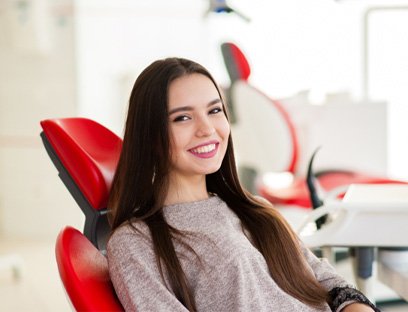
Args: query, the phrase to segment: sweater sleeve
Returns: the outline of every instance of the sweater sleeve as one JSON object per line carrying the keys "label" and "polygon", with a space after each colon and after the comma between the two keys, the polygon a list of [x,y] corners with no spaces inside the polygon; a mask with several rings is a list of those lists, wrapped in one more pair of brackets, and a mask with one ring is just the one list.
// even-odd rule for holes
{"label": "sweater sleeve", "polygon": [[115,290],[119,299],[126,311],[136,311],[140,312],[149,311],[165,311],[184,312],[188,311],[169,289],[160,275],[151,243],[145,236],[131,229],[125,227],[119,229],[113,234],[108,243],[107,249],[107,253],[109,272]]}
{"label": "sweater sleeve", "polygon": [[335,270],[325,258],[321,259],[317,257],[306,247],[302,244],[302,250],[307,262],[312,270],[316,278],[323,287],[328,291],[329,291],[335,287],[351,287],[351,285],[339,275],[337,274]]}
{"label": "sweater sleeve", "polygon": [[370,302],[367,297],[355,288],[336,273],[334,268],[330,265],[326,259],[318,259],[309,249],[302,245],[302,250],[309,265],[320,284],[328,291],[328,303],[332,311],[339,312],[347,306],[356,302],[365,304],[371,307],[375,311],[381,311]]}

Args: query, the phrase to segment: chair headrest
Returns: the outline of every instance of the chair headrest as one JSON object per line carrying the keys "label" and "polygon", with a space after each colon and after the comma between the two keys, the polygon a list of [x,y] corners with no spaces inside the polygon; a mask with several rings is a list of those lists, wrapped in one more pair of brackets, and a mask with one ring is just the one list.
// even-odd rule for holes
{"label": "chair headrest", "polygon": [[93,208],[98,210],[106,208],[108,198],[111,185],[119,158],[122,146],[122,139],[108,129],[96,122],[85,118],[63,118],[61,119],[51,119],[40,121],[45,135],[61,162],[81,191]]}
{"label": "chair headrest", "polygon": [[223,57],[231,82],[234,82],[238,80],[247,80],[251,72],[249,64],[245,56],[242,51],[238,47],[238,46],[230,42],[221,44],[221,50]]}

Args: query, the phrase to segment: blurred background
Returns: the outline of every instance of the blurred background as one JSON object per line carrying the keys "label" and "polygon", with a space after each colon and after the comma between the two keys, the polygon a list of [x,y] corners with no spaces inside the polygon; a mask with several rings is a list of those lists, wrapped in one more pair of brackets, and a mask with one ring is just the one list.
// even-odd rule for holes
{"label": "blurred background", "polygon": [[231,0],[227,3],[251,21],[237,14],[208,12],[209,0],[0,0],[0,255],[16,254],[21,260],[24,269],[20,280],[16,280],[7,272],[0,270],[0,311],[70,311],[59,279],[53,254],[54,242],[59,230],[67,224],[82,229],[84,219],[81,211],[57,176],[57,172],[45,151],[40,140],[40,120],[59,117],[82,116],[96,120],[121,136],[131,87],[140,71],[157,58],[179,56],[193,59],[207,67],[221,85],[228,86],[229,80],[221,55],[220,44],[228,40],[237,43],[248,57],[252,70],[250,81],[268,95],[296,105],[288,106],[302,135],[313,141],[314,124],[320,116],[295,113],[305,111],[306,105],[321,106],[342,102],[347,110],[336,115],[352,137],[355,129],[348,122],[351,112],[362,103],[377,102],[384,104],[384,112],[369,120],[372,144],[346,145],[352,150],[340,150],[321,158],[322,167],[336,156],[336,163],[362,168],[394,178],[408,180],[408,95],[405,90],[408,80],[408,1],[338,0],[291,0],[279,1],[257,0]]}

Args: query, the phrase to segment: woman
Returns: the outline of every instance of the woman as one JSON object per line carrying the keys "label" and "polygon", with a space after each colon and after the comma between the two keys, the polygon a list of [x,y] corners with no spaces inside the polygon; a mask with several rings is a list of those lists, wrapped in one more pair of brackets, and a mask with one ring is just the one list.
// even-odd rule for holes
{"label": "woman", "polygon": [[170,58],[154,62],[143,71],[136,81],[131,94],[121,156],[113,183],[109,205],[113,233],[108,243],[108,261],[111,278],[119,298],[126,310],[133,311],[363,311],[372,311],[376,309],[361,293],[349,287],[343,279],[336,275],[330,266],[317,258],[303,246],[280,214],[268,203],[244,191],[238,180],[229,125],[222,96],[212,76],[201,65],[185,59]]}

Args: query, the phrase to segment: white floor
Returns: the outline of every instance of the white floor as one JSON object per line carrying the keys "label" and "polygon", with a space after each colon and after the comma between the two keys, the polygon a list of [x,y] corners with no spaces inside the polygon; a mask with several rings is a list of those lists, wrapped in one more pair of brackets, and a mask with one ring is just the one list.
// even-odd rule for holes
{"label": "white floor", "polygon": [[[6,312],[25,312],[72,311],[59,278],[58,272],[54,255],[54,241],[11,241],[0,238],[0,310]],[[3,267],[1,259],[10,254],[16,254],[23,263],[23,269],[20,279],[15,279],[11,270]],[[397,297],[391,291],[381,284],[378,288],[378,296],[387,297]],[[408,311],[408,305],[384,307],[383,311],[390,312],[399,312]],[[338,266],[338,272],[344,276],[349,275],[349,264],[345,262]]]}
{"label": "white floor", "polygon": [[21,276],[18,280],[13,275],[11,270],[3,267],[0,271],[0,310],[6,312],[31,312],[72,311],[67,299],[59,277],[54,255],[54,241],[45,242],[41,241],[28,242],[24,241],[6,241],[0,238],[0,259],[12,254],[17,255],[22,261],[22,269]]}

